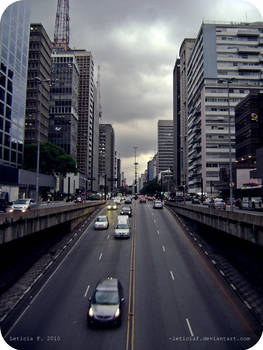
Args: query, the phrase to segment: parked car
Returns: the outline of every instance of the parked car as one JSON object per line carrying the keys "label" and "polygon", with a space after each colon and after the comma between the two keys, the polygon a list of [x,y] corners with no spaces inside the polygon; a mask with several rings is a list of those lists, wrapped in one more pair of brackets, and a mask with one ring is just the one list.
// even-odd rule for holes
{"label": "parked car", "polygon": [[123,288],[120,281],[116,278],[109,277],[105,279],[98,282],[92,295],[89,299],[89,306],[87,316],[87,321],[89,326],[100,325],[114,325],[119,326],[121,325],[122,311],[122,306],[124,301],[123,292]]}
{"label": "parked car", "polygon": [[163,204],[162,201],[158,200],[155,200],[153,206],[154,209],[162,209],[163,208]]}
{"label": "parked car", "polygon": [[104,229],[108,229],[109,225],[108,217],[106,216],[98,216],[95,221],[94,224],[94,228],[95,230]]}
{"label": "parked car", "polygon": [[209,204],[209,208],[217,209],[221,209],[226,210],[226,206],[225,201],[221,198],[214,198],[216,199],[212,199]]}
{"label": "parked car", "polygon": [[123,215],[127,215],[131,217],[132,215],[132,208],[129,206],[123,206],[121,209],[120,214]]}
{"label": "parked car", "polygon": [[23,199],[19,199],[13,202],[12,207],[14,211],[18,211],[25,212],[34,204],[34,201],[30,198],[27,198]]}

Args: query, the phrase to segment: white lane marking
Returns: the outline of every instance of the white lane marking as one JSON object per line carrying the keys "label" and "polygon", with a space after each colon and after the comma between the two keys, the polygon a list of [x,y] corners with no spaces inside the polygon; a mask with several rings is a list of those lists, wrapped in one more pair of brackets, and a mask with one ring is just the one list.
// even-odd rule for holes
{"label": "white lane marking", "polygon": [[157,232],[158,236],[160,233],[158,229]]}
{"label": "white lane marking", "polygon": [[244,301],[245,305],[250,309],[252,309],[252,308],[248,303],[247,301]]}
{"label": "white lane marking", "polygon": [[110,237],[110,234],[108,234],[107,239],[111,238]]}
{"label": "white lane marking", "polygon": [[221,269],[220,271],[221,275],[224,276],[225,276],[225,274]]}
{"label": "white lane marking", "polygon": [[187,317],[186,319],[187,325],[190,332],[190,334],[193,338],[194,334],[193,332],[189,321]]}
{"label": "white lane marking", "polygon": [[100,253],[99,258],[100,261],[102,257],[102,253]]}
{"label": "white lane marking", "polygon": [[166,249],[165,251],[165,246],[162,245],[162,249],[165,253]]}
{"label": "white lane marking", "polygon": [[87,297],[90,286],[91,285],[88,285],[84,295],[84,297]]}
{"label": "white lane marking", "polygon": [[175,279],[174,276],[173,272],[171,271],[170,270],[170,274],[173,281]]}
{"label": "white lane marking", "polygon": [[231,284],[232,289],[236,290],[235,284],[234,286],[231,282],[230,286]]}

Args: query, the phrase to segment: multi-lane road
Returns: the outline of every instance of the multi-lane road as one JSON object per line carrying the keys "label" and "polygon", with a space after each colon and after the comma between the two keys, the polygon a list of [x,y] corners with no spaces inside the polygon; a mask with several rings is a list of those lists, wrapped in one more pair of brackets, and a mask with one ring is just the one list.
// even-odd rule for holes
{"label": "multi-lane road", "polygon": [[[8,344],[17,349],[47,350],[51,349],[102,350],[130,350],[205,349],[221,350],[230,349],[248,349],[260,338],[256,331],[258,327],[246,308],[217,272],[212,265],[195,245],[167,209],[152,209],[152,202],[145,203],[133,202],[134,215],[131,219],[132,234],[129,240],[117,240],[112,236],[118,211],[108,211],[110,226],[108,230],[95,231],[92,223],[38,292],[32,296],[31,301],[16,319],[11,327],[5,332],[4,336]],[[87,327],[86,318],[89,296],[99,279],[110,276],[119,278],[124,288],[124,311],[121,328],[91,329]],[[100,214],[107,212],[105,207]]]}

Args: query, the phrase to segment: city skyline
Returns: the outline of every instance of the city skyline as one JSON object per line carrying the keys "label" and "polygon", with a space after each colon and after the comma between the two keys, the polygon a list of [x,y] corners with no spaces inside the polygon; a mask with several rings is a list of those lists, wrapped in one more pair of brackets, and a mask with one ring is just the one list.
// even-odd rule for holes
{"label": "city skyline", "polygon": [[[137,6],[126,4],[120,6],[117,0],[110,4],[105,3],[103,7],[81,1],[70,3],[70,48],[75,49],[86,49],[91,51],[94,57],[95,66],[101,65],[101,75],[102,123],[112,123],[116,134],[116,149],[122,160],[122,168],[129,184],[134,180],[134,162],[133,147],[137,146],[138,175],[143,173],[147,166],[147,161],[153,157],[157,150],[157,124],[158,120],[172,119],[172,75],[174,63],[179,54],[179,48],[184,38],[197,36],[202,20],[251,21],[262,20],[260,13],[251,3],[242,1],[233,1],[230,7],[226,1],[216,1],[211,5],[208,1],[204,1],[193,11],[195,4],[191,4],[191,13],[195,13],[195,17],[188,15],[190,3],[186,2],[181,6],[169,1],[162,9],[159,4],[154,1],[149,5],[142,3]],[[52,41],[54,35],[55,17],[57,1],[48,1],[44,5],[36,0],[30,3],[31,11],[31,22],[42,22]],[[227,5],[228,15],[224,14]],[[79,35],[80,29],[83,35]]]}

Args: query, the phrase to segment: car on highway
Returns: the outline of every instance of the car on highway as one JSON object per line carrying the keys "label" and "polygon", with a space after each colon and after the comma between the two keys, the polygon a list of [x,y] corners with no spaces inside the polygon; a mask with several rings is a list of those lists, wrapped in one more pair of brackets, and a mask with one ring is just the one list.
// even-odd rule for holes
{"label": "car on highway", "polygon": [[122,306],[124,301],[123,292],[123,288],[120,282],[117,278],[109,277],[105,279],[98,282],[92,295],[89,299],[89,305],[87,317],[87,321],[89,326],[102,325],[113,325],[120,326],[122,317]]}
{"label": "car on highway", "polygon": [[132,208],[129,206],[123,206],[121,209],[120,214],[123,215],[127,215],[131,217],[132,215]]}
{"label": "car on highway", "polygon": [[193,197],[191,203],[194,204],[200,204],[201,202],[201,201],[198,197],[194,197],[194,199]]}
{"label": "car on highway", "polygon": [[211,199],[211,202],[210,200],[208,207],[209,205],[209,208],[217,209],[221,209],[226,210],[226,205],[225,201],[221,198],[214,198],[216,199]]}
{"label": "car on highway", "polygon": [[30,198],[25,198],[23,199],[17,199],[17,200],[13,202],[12,207],[14,211],[18,211],[25,212],[34,204],[34,201]]}
{"label": "car on highway", "polygon": [[74,201],[76,203],[82,203],[83,201],[82,197],[76,197]]}
{"label": "car on highway", "polygon": [[130,226],[129,219],[128,215],[121,215],[117,217],[117,224],[114,231],[114,237],[117,238],[129,238],[130,236]]}
{"label": "car on highway", "polygon": [[117,204],[113,202],[111,202],[107,204],[107,210],[117,210]]}
{"label": "car on highway", "polygon": [[162,209],[163,208],[163,204],[161,200],[155,200],[153,206],[154,209]]}
{"label": "car on highway", "polygon": [[132,199],[129,197],[127,197],[124,202],[126,204],[131,204],[132,203]]}
{"label": "car on highway", "polygon": [[97,230],[104,229],[108,229],[109,225],[108,217],[106,216],[98,216],[95,220],[94,225],[94,229]]}

